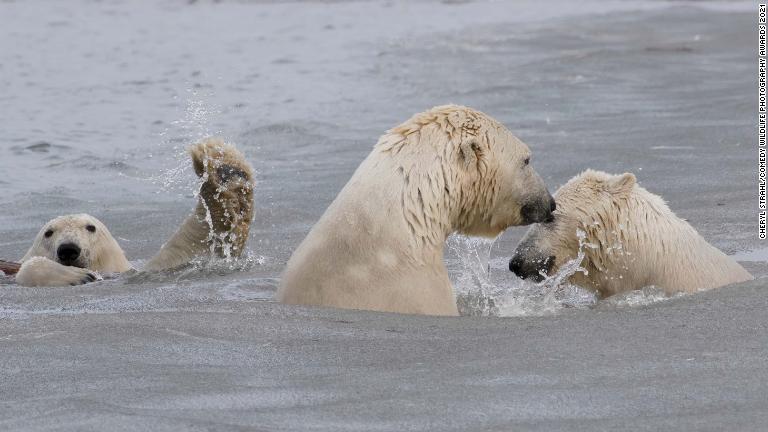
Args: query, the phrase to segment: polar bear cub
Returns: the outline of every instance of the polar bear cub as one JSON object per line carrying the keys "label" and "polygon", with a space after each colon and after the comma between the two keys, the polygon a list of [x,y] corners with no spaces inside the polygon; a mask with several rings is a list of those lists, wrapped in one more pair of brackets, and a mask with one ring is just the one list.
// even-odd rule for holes
{"label": "polar bear cub", "polygon": [[[210,256],[237,257],[243,252],[248,235],[253,212],[253,170],[240,152],[234,147],[218,139],[211,138],[192,146],[190,152],[195,172],[203,181],[195,210],[161,249],[145,266],[144,271],[157,271],[179,267],[198,257]],[[86,214],[76,214],[57,217],[45,224],[36,237],[30,249],[21,260],[22,265],[16,276],[17,283],[24,286],[57,286],[82,284],[98,279],[98,273],[120,273],[133,269],[123,251],[104,224],[94,217]]]}
{"label": "polar bear cub", "polygon": [[94,281],[98,278],[94,272],[105,273],[116,273],[128,271],[131,267],[121,248],[103,223],[94,217],[86,214],[77,214],[57,217],[45,224],[36,237],[32,246],[21,260],[22,264],[16,277],[18,283],[25,286],[50,286],[73,285]]}
{"label": "polar bear cub", "polygon": [[382,136],[374,148],[291,257],[282,278],[277,297],[282,303],[316,305],[369,310],[438,315],[458,315],[456,300],[443,259],[445,239],[453,232],[493,237],[510,226],[544,221],[551,217],[554,202],[542,180],[530,164],[531,153],[528,147],[497,121],[485,114],[467,107],[449,105],[437,107],[419,114]]}
{"label": "polar bear cub", "polygon": [[531,227],[516,249],[510,263],[510,270],[524,278],[543,279],[543,274],[553,274],[566,262],[576,257],[579,249],[578,231],[585,233],[583,267],[587,273],[578,272],[569,278],[571,282],[594,291],[603,297],[652,285],[664,289],[666,293],[692,292],[754,279],[741,265],[708,243],[685,221],[677,217],[660,197],[639,186],[633,174],[613,175],[598,171],[588,170],[570,180],[556,192],[557,209],[553,221]]}

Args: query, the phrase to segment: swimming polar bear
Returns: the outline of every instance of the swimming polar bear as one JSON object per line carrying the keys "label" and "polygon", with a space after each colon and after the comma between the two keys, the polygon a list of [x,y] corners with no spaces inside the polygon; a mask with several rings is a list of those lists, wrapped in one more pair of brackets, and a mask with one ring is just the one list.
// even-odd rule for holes
{"label": "swimming polar bear", "polygon": [[587,272],[578,272],[570,277],[570,282],[593,291],[604,297],[653,285],[663,289],[668,294],[709,289],[754,278],[737,262],[706,242],[687,222],[677,217],[661,198],[638,185],[634,174],[612,175],[598,171],[588,170],[570,180],[556,192],[557,210],[553,221],[532,226],[517,247],[509,265],[511,270],[520,277],[541,280],[544,274],[554,274],[565,262],[576,258],[580,246],[577,231],[584,232],[584,258],[581,265]]}
{"label": "swimming polar bear", "polygon": [[[248,235],[253,212],[253,169],[235,147],[215,138],[209,138],[191,147],[190,152],[195,173],[203,180],[196,208],[171,238],[145,266],[143,271],[157,271],[179,267],[197,257],[214,255],[219,256],[237,257],[243,252]],[[59,286],[83,284],[99,279],[98,273],[121,273],[133,269],[122,250],[105,225],[94,217],[86,214],[76,214],[57,217],[44,225],[36,237],[32,246],[21,260],[21,266],[16,275],[16,282],[23,286]]]}
{"label": "swimming polar bear", "polygon": [[555,205],[542,180],[530,164],[531,153],[528,147],[497,121],[485,114],[467,107],[448,105],[437,107],[419,114],[382,136],[374,148],[291,257],[283,274],[277,296],[282,303],[332,306],[346,308],[434,315],[458,315],[456,300],[443,259],[444,241],[453,232],[490,237],[494,237],[510,226],[544,221],[550,218]]}

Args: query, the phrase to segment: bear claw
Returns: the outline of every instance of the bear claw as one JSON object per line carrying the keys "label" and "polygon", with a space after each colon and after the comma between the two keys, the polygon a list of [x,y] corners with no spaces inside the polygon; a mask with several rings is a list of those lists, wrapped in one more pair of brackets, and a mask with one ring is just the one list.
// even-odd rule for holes
{"label": "bear claw", "polygon": [[79,282],[69,284],[71,285],[69,286],[74,286],[78,285],[85,284],[99,280],[101,280],[101,278],[92,273],[87,273],[83,278],[79,280]]}

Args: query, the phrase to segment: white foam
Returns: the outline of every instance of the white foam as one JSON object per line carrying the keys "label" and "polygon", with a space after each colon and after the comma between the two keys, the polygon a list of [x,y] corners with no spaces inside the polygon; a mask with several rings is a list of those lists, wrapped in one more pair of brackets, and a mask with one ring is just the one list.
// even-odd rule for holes
{"label": "white foam", "polygon": [[684,293],[679,293],[671,295],[666,294],[663,289],[655,286],[648,286],[641,289],[618,294],[607,298],[599,302],[599,308],[619,308],[643,306],[679,297],[685,295]]}
{"label": "white foam", "polygon": [[490,252],[495,239],[474,238],[456,235],[448,239],[447,245],[459,259],[459,268],[454,273],[454,286],[457,293],[457,300],[461,315],[498,316],[516,316],[552,314],[566,308],[580,308],[592,306],[596,301],[596,295],[582,288],[568,283],[567,279],[577,271],[585,271],[579,266],[583,258],[584,236],[581,232],[579,253],[575,259],[564,264],[556,274],[539,283],[525,281],[513,276],[501,281],[491,281],[491,263],[506,270],[506,260],[490,260]]}
{"label": "white foam", "polygon": [[587,272],[581,265],[585,255],[584,249],[595,246],[586,242],[584,232],[578,230],[579,249],[576,257],[561,266],[556,274],[547,277],[540,283],[535,283],[510,276],[501,280],[491,280],[491,269],[497,269],[506,275],[512,275],[507,271],[507,258],[490,259],[491,249],[496,239],[473,238],[457,235],[450,237],[447,242],[448,248],[458,257],[458,262],[449,268],[456,293],[459,310],[462,315],[479,316],[536,316],[554,314],[567,309],[585,309],[597,306],[601,308],[618,308],[643,306],[677,297],[683,294],[668,296],[661,288],[649,287],[620,294],[598,301],[597,295],[591,291],[568,282],[569,278],[578,272]]}

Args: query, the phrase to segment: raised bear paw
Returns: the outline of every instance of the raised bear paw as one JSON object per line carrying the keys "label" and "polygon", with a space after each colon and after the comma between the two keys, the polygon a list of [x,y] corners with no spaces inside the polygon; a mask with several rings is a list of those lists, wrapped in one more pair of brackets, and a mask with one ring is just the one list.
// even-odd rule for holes
{"label": "raised bear paw", "polygon": [[196,214],[209,225],[211,241],[215,244],[220,255],[240,256],[245,246],[253,213],[253,199],[254,177],[253,169],[242,154],[233,146],[217,138],[208,138],[194,145],[190,149],[194,170],[203,180],[199,195],[201,201]]}

